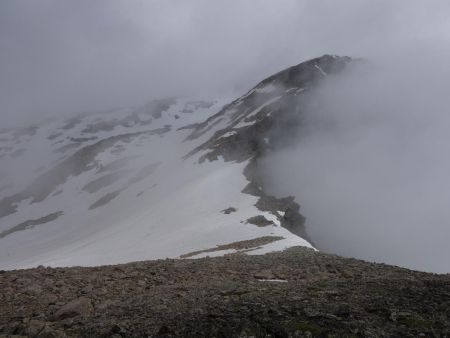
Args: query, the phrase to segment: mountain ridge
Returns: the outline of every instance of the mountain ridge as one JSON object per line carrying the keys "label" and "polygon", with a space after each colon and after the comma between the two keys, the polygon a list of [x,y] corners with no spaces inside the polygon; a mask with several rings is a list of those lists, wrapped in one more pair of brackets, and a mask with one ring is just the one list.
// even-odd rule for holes
{"label": "mountain ridge", "polygon": [[[293,133],[299,124],[300,109],[298,104],[307,92],[330,74],[342,71],[352,59],[325,55],[284,70],[262,81],[245,94],[220,108],[221,103],[190,99],[171,98],[155,100],[137,109],[124,109],[91,115],[83,114],[64,120],[17,130],[3,131],[0,158],[11,168],[9,184],[0,193],[0,256],[0,267],[29,267],[39,265],[76,265],[118,263],[140,259],[175,257],[193,252],[266,236],[282,237],[284,239],[259,248],[254,246],[253,251],[282,250],[293,245],[313,246],[304,226],[304,219],[293,197],[276,198],[264,192],[264,183],[258,170],[258,160],[267,152],[281,148],[288,140],[275,130]],[[211,205],[204,204],[198,213],[193,205],[187,209],[192,200],[209,197]],[[169,211],[176,206],[185,212],[178,217]],[[220,211],[233,207],[237,212],[225,214]],[[109,247],[120,248],[112,258]],[[31,173],[27,167],[35,166],[37,174]],[[227,194],[220,181],[227,182]],[[110,168],[106,174],[103,168]]]}

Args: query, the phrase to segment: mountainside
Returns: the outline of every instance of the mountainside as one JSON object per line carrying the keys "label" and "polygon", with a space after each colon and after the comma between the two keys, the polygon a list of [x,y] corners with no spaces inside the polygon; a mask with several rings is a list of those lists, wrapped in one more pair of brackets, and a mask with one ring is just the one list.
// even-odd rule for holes
{"label": "mountainside", "polygon": [[423,273],[386,265],[369,263],[318,252],[305,229],[301,208],[292,196],[276,197],[268,195],[259,165],[264,156],[288,146],[302,131],[302,109],[307,93],[330,75],[341,72],[353,62],[351,58],[325,55],[282,71],[266,79],[233,102],[175,98],[155,100],[142,107],[79,115],[67,120],[53,120],[22,129],[0,130],[0,324],[0,337],[301,337],[448,337],[450,333],[450,276]]}
{"label": "mountainside", "polygon": [[258,158],[288,141],[273,132],[284,128],[294,130],[299,121],[297,103],[302,95],[330,73],[340,71],[351,59],[332,56],[324,56],[285,70],[266,79],[240,98],[222,107],[223,103],[173,98],[152,101],[143,107],[80,115],[66,120],[49,121],[26,128],[0,131],[0,268],[9,269],[44,265],[59,266],[111,264],[147,259],[186,256],[201,257],[207,249],[209,256],[240,251],[257,254],[299,245],[311,247],[297,203],[290,197],[279,199],[265,195],[263,183],[258,175]]}

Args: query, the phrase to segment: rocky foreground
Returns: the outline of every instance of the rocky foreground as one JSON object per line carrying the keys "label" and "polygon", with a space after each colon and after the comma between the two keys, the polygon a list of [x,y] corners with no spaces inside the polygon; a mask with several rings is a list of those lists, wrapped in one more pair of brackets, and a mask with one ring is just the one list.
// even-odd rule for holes
{"label": "rocky foreground", "polygon": [[435,275],[379,264],[375,264],[319,253],[303,248],[293,248],[283,252],[257,256],[235,255],[194,260],[166,260],[139,262],[122,265],[87,268],[43,268],[14,271],[0,271],[0,336],[61,337],[97,336],[104,337],[336,337],[450,337],[450,275]]}

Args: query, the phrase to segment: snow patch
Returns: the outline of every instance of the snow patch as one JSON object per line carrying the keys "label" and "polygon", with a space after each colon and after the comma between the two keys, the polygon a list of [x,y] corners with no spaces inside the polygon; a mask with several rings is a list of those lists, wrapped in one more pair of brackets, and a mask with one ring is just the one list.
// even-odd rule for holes
{"label": "snow patch", "polygon": [[229,131],[222,135],[220,138],[226,138],[237,134],[238,133],[234,130],[230,131]]}
{"label": "snow patch", "polygon": [[316,65],[314,66],[318,71],[319,69],[319,71],[322,75],[326,77],[327,75],[320,66]]}

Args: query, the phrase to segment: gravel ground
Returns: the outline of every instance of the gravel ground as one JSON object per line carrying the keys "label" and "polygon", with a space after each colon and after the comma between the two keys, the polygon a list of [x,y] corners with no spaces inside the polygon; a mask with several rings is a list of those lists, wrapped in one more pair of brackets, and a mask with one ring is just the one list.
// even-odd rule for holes
{"label": "gravel ground", "polygon": [[283,252],[257,256],[238,255],[194,260],[160,260],[101,267],[43,268],[0,272],[0,337],[20,336],[41,337],[271,337],[450,337],[450,275],[427,274],[381,264],[375,264],[330,255],[303,248],[293,248]]}

